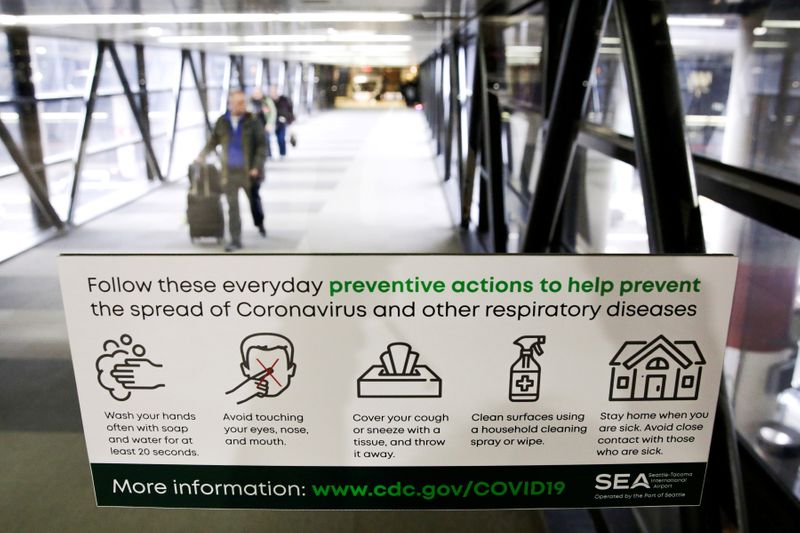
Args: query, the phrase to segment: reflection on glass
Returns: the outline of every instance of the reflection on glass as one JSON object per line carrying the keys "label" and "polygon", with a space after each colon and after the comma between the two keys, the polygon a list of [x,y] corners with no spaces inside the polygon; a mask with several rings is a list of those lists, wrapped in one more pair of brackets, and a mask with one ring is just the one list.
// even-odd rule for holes
{"label": "reflection on glass", "polygon": [[87,144],[87,150],[90,151],[127,141],[141,140],[141,133],[125,96],[121,95],[98,97],[93,111]]}
{"label": "reflection on glass", "polygon": [[146,179],[145,155],[143,144],[139,142],[85,157],[81,175],[74,221],[79,224],[108,211],[140,195],[155,186],[155,182],[151,182]]}
{"label": "reflection on glass", "polygon": [[171,132],[174,109],[174,100],[172,92],[168,91],[160,91],[156,92],[148,92],[148,101],[149,111],[148,115],[150,131],[152,135]]}
{"label": "reflection on glass", "polygon": [[[99,93],[108,92],[122,93],[123,87],[119,76],[114,65],[110,52],[107,50],[104,54],[103,64],[101,70],[100,78],[98,89]],[[135,50],[133,46],[117,43],[116,48],[127,81],[132,91],[138,91],[138,72],[136,64]]]}
{"label": "reflection on glass", "polygon": [[185,177],[188,171],[188,167],[197,156],[206,141],[206,133],[205,126],[201,125],[177,131],[175,140],[173,160],[169,172],[169,179],[173,181]]}
{"label": "reflection on glass", "polygon": [[244,56],[244,68],[243,72],[246,87],[251,88],[257,83],[257,76],[259,69],[260,57],[252,56]]}
{"label": "reflection on glass", "polygon": [[41,231],[38,227],[34,215],[34,207],[31,201],[27,182],[20,173],[0,178],[0,257],[7,257],[27,248],[31,242],[36,240]]}
{"label": "reflection on glass", "polygon": [[146,83],[148,91],[163,89],[172,89],[176,82],[181,60],[181,51],[174,49],[162,48],[146,46],[144,50],[145,62]]}
{"label": "reflection on glass", "polygon": [[700,198],[708,250],[712,252],[737,254],[740,261],[726,353],[725,375],[730,387],[737,428],[761,457],[773,468],[775,473],[790,489],[797,481],[798,460],[785,457],[792,440],[783,437],[800,431],[800,368],[797,356],[798,340],[800,336],[800,291],[797,286],[800,260],[800,241],[789,235],[745,217],[708,199]]}
{"label": "reflection on glass", "polygon": [[576,241],[576,252],[581,253],[649,253],[649,245],[642,192],[640,182],[633,167],[625,163],[608,157],[592,150],[579,149],[576,154],[574,163],[581,177],[577,191],[576,226],[578,230]]}
{"label": "reflection on glass", "polygon": [[[15,106],[10,104],[0,104],[0,117],[19,148],[20,145],[19,117]],[[3,147],[0,151],[0,176],[12,173],[17,171],[17,167],[7,150]]]}
{"label": "reflection on glass", "polygon": [[83,121],[84,113],[84,105],[82,100],[76,99],[60,99],[43,101],[38,104],[38,110],[43,152],[46,161],[54,159],[72,156],[74,152],[77,138]]}
{"label": "reflection on glass", "polygon": [[215,54],[206,54],[207,85],[210,87],[222,87],[224,83],[226,71],[228,67],[229,59],[227,56]]}
{"label": "reflection on glass", "polygon": [[29,48],[31,52],[31,60],[32,74],[37,96],[66,95],[83,95],[92,75],[91,66],[96,50],[96,43],[88,41],[37,36],[29,36]]}
{"label": "reflection on glass", "polygon": [[[7,98],[11,97],[13,93],[12,80],[12,71],[10,61],[9,54],[5,53],[0,53],[0,98]],[[8,41],[5,33],[0,33],[0,50],[4,51],[8,49]]]}
{"label": "reflection on glass", "polygon": [[178,128],[182,129],[188,127],[204,124],[204,114],[200,98],[200,93],[196,90],[188,90],[184,89],[182,93],[178,113]]}
{"label": "reflection on glass", "polygon": [[[689,145],[693,153],[717,159],[729,164],[752,169],[795,182],[800,182],[800,55],[800,29],[772,24],[771,20],[800,20],[800,4],[785,4],[779,9],[756,10],[747,15],[699,18],[675,12],[670,14],[670,35],[675,56]],[[602,40],[598,62],[592,81],[593,87],[587,120],[609,127],[622,134],[632,135],[627,87],[621,63],[621,45],[612,13]],[[667,3],[668,9],[681,10],[680,3]],[[690,17],[693,24],[684,24]]]}

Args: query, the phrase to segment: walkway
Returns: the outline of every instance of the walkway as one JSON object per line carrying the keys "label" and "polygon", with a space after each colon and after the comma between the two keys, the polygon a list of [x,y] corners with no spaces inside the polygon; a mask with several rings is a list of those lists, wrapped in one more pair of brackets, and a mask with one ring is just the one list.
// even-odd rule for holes
{"label": "walkway", "polygon": [[[532,531],[538,519],[535,514],[520,512],[449,513],[297,512],[97,509],[94,502],[56,273],[56,255],[63,251],[134,252],[217,252],[222,250],[217,244],[190,245],[184,218],[186,183],[176,183],[159,189],[125,207],[0,265],[0,473],[0,531],[27,531],[291,531]],[[458,238],[448,214],[427,141],[428,135],[421,115],[407,110],[371,111],[348,110],[320,114],[298,127],[299,146],[286,160],[271,163],[266,191],[269,238],[261,239],[251,224],[245,224],[245,252],[296,251],[459,252]]]}

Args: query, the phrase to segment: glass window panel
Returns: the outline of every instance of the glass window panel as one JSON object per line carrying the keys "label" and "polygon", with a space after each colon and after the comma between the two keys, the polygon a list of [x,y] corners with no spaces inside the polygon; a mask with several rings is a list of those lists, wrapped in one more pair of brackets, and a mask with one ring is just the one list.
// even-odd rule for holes
{"label": "glass window panel", "polygon": [[614,13],[612,10],[602,38],[596,66],[591,79],[592,88],[587,117],[587,121],[602,125],[624,135],[633,135],[633,125],[625,75],[621,60],[621,44]]}
{"label": "glass window panel", "polygon": [[66,99],[64,100],[51,100],[39,102],[38,109],[44,157],[50,159],[73,154],[77,138],[82,125],[84,110],[84,104],[82,100],[74,99]]}
{"label": "glass window panel", "polygon": [[224,85],[225,76],[228,65],[229,58],[227,56],[214,54],[207,54],[206,58],[207,80],[207,85],[210,87],[220,87]]}
{"label": "glass window panel", "polygon": [[800,360],[797,355],[797,347],[800,336],[800,292],[798,282],[800,258],[800,240],[741,215],[722,205],[701,197],[701,208],[708,251],[735,254],[740,258],[725,360],[725,377],[728,382],[737,429],[755,451],[794,495],[800,498],[797,462],[789,453],[785,443],[766,440],[759,436],[759,430],[768,424],[775,428],[787,428],[800,433]]}
{"label": "glass window panel", "polygon": [[141,135],[125,95],[98,97],[92,117],[87,145],[89,151],[105,146],[126,141],[133,141],[141,139]]}
{"label": "glass window panel", "polygon": [[151,134],[156,135],[160,133],[167,133],[171,132],[174,109],[174,97],[172,91],[160,91],[158,92],[148,92],[148,99],[149,111],[148,115]]}
{"label": "glass window panel", "polygon": [[649,248],[643,198],[639,179],[633,167],[625,163],[608,157],[592,150],[579,149],[576,153],[574,164],[581,177],[577,190],[576,225],[578,229],[576,248],[579,253],[649,253]]}
{"label": "glass window panel", "polygon": [[204,123],[204,115],[198,91],[196,90],[189,90],[183,89],[178,112],[178,128],[182,129]]}
{"label": "glass window panel", "polygon": [[[185,62],[184,67],[182,79],[181,84],[182,88],[187,89],[196,89],[196,84],[192,72],[191,67],[188,61]],[[199,61],[196,61],[195,64],[198,71],[198,76],[200,76],[199,67]]]}
{"label": "glass window panel", "polygon": [[145,59],[145,71],[148,91],[159,89],[172,89],[176,82],[181,60],[181,54],[180,50],[147,46],[144,51]]}
{"label": "glass window panel", "polygon": [[139,142],[85,157],[81,176],[74,220],[79,224],[121,205],[145,192],[157,184],[146,179],[145,156],[143,144]]}
{"label": "glass window panel", "polygon": [[168,167],[167,169],[169,150],[169,137],[167,134],[163,134],[151,139],[151,143],[157,159],[161,171],[166,179],[168,176]]}
{"label": "glass window panel", "polygon": [[21,173],[0,178],[0,257],[5,258],[24,250],[37,241],[37,236],[40,232],[34,217],[34,208],[30,197],[29,186]]}
{"label": "glass window panel", "polygon": [[176,134],[173,160],[168,178],[173,181],[185,177],[189,166],[196,157],[206,142],[206,133],[204,127],[194,127],[183,130],[179,130]]}
{"label": "glass window panel", "polygon": [[285,67],[284,62],[276,59],[271,59],[269,63],[270,77],[270,83],[279,87],[281,93],[285,83]]}
{"label": "glass window panel", "polygon": [[[708,27],[695,27],[671,24],[670,32],[676,57],[687,121],[687,130],[692,151],[718,159],[726,163],[751,169],[800,183],[800,127],[800,41],[797,37],[797,30],[777,28],[762,23],[766,20],[800,20],[800,3],[770,1],[766,10],[738,16],[711,17]],[[673,20],[680,20],[682,5],[668,4]]]}
{"label": "glass window panel", "polygon": [[256,83],[256,76],[259,69],[258,65],[260,58],[253,56],[244,56],[244,76],[245,84],[248,89],[253,87]]}
{"label": "glass window panel", "polygon": [[505,49],[506,78],[507,96],[508,100],[519,106],[541,111],[543,73],[541,59],[542,43],[544,28],[544,20],[542,16],[528,16],[524,17],[515,17],[511,19],[514,23],[506,27],[502,32]]}
{"label": "glass window panel", "polygon": [[38,97],[62,94],[83,94],[92,76],[91,68],[97,48],[95,42],[78,40],[36,36],[30,36],[29,40],[32,62],[33,80],[35,85],[36,93]]}
{"label": "glass window panel", "polygon": [[10,60],[10,56],[8,50],[8,41],[5,33],[0,33],[0,97],[9,97],[13,94],[12,79],[12,73]]}
{"label": "glass window panel", "polygon": [[71,190],[74,173],[74,165],[72,161],[48,165],[46,168],[46,172],[48,184],[48,190],[50,201],[62,220],[66,219],[70,202]]}
{"label": "glass window panel", "polygon": [[[10,132],[17,146],[21,148],[21,139],[19,127],[19,116],[16,107],[11,104],[0,104],[0,117],[7,128]],[[0,145],[3,149],[0,149],[0,175],[15,172],[17,167],[5,146]]]}
{"label": "glass window panel", "polygon": [[[101,92],[122,92],[123,88],[120,78],[115,68],[110,52],[107,49],[104,54],[104,59],[99,82],[98,89]],[[135,48],[131,45],[117,44],[116,47],[123,69],[125,75],[132,91],[138,91],[138,71],[136,65]]]}
{"label": "glass window panel", "polygon": [[212,122],[216,120],[216,118],[226,110],[227,106],[226,98],[221,89],[208,89],[209,112],[209,117]]}

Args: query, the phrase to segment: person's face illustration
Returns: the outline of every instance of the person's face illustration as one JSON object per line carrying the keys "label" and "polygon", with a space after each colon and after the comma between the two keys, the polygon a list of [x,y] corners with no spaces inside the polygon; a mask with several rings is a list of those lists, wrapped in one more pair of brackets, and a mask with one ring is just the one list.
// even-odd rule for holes
{"label": "person's face illustration", "polygon": [[271,397],[279,395],[288,387],[295,372],[295,365],[290,361],[287,349],[283,347],[269,348],[262,346],[252,346],[247,351],[246,355],[247,363],[242,363],[242,372],[247,376],[265,384],[267,388],[266,396]]}

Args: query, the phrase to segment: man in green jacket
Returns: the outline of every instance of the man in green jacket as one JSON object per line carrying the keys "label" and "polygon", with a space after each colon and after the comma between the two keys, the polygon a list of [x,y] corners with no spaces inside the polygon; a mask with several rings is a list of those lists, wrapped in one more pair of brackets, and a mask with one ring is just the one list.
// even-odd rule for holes
{"label": "man in green jacket", "polygon": [[[262,125],[252,114],[246,112],[246,98],[243,91],[235,90],[229,96],[228,111],[217,120],[208,141],[198,156],[197,162],[205,161],[206,156],[218,146],[222,146],[221,163],[221,178],[229,209],[229,227],[231,239],[225,250],[231,252],[242,248],[241,235],[241,218],[239,208],[239,188],[244,189],[246,195],[254,181],[263,180],[266,155],[266,147]],[[263,235],[263,210],[260,205],[252,205],[253,211],[262,213],[262,219],[255,221]]]}

